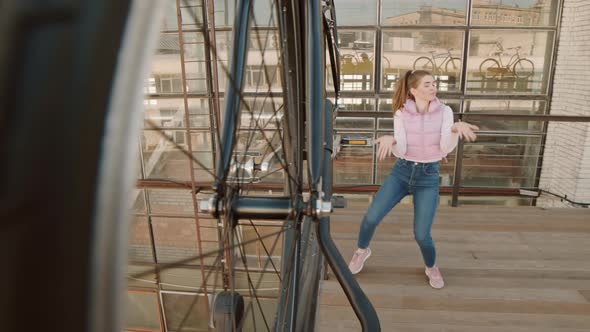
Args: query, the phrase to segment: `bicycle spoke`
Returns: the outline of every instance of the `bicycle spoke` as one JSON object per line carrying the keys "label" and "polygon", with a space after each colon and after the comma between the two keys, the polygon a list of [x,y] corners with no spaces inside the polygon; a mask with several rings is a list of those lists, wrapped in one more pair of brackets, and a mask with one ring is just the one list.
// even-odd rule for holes
{"label": "bicycle spoke", "polygon": [[[167,270],[173,268],[180,267],[195,260],[202,258],[210,257],[223,251],[223,249],[217,249],[205,253],[201,255],[192,256],[190,257],[175,261],[171,263],[162,263],[159,267],[158,271],[162,271]],[[153,270],[149,270],[147,271],[143,271],[132,275],[133,278],[141,278],[149,275],[157,271]],[[264,239],[279,235],[286,231],[282,228],[281,230],[262,236],[261,239]],[[258,239],[253,239],[243,242],[246,244],[253,243],[259,241]]]}
{"label": "bicycle spoke", "polygon": [[218,177],[197,159],[192,155],[192,153],[185,149],[177,143],[170,137],[166,134],[162,128],[159,128],[157,124],[150,119],[145,120],[151,128],[156,130],[161,136],[169,142],[173,144],[175,148],[176,148],[186,156],[199,165],[206,172],[211,175],[214,179],[218,180]]}
{"label": "bicycle spoke", "polygon": [[[198,294],[195,294],[195,297],[186,312],[178,327],[178,331],[180,332],[184,326],[198,300]],[[202,284],[206,284],[213,270],[215,270],[215,276],[214,280],[216,280],[217,279],[218,269],[213,268],[209,272]],[[213,265],[214,268],[220,260],[221,255],[218,255]],[[201,292],[205,291],[204,290],[203,286],[197,293]],[[206,294],[206,301],[208,301],[208,294]]]}
{"label": "bicycle spoke", "polygon": [[[250,295],[252,297],[254,297],[257,303],[266,327],[268,332],[270,329],[258,297],[249,273],[247,261],[243,244],[238,246],[238,250],[240,253],[246,272],[248,283]],[[254,310],[252,310],[252,315],[254,327],[254,331],[257,331]],[[240,323],[239,330],[240,330],[244,323],[245,319]],[[236,229],[234,227],[234,233],[237,239],[238,235]],[[253,306],[252,301],[249,307],[250,308]]]}
{"label": "bicycle spoke", "polygon": [[273,261],[272,262],[272,257],[266,246],[262,240],[257,228],[251,219],[249,219],[250,224],[255,232],[268,258],[268,260],[271,264],[280,281],[281,281],[281,279],[280,274]]}

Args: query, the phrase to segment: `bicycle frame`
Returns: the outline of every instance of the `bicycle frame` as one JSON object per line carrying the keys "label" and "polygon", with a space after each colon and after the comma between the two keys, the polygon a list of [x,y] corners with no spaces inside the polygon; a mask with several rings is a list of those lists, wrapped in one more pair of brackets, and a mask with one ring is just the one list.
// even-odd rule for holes
{"label": "bicycle frame", "polygon": [[518,48],[517,50],[516,48],[515,54],[511,55],[506,65],[505,66],[502,60],[502,53],[504,52],[504,48],[500,46],[496,45],[496,46],[500,51],[497,55],[498,61],[501,67],[505,68],[509,68],[513,65],[519,60],[521,59]]}
{"label": "bicycle frame", "polygon": [[[448,52],[435,55],[434,51],[432,52],[431,53],[431,57],[435,67],[438,70],[442,70],[442,66],[446,63],[447,60],[452,58],[452,55],[449,50],[446,51]],[[440,64],[441,65],[438,65],[436,59],[441,58],[444,54],[444,58]]]}

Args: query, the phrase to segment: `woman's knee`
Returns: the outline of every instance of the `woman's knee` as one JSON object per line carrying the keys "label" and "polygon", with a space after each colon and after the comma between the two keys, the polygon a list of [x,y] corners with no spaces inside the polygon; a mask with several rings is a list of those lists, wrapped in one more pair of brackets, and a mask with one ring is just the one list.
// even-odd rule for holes
{"label": "woman's knee", "polygon": [[368,211],[363,220],[362,225],[373,226],[375,226],[379,224],[381,220],[381,218],[377,215]]}
{"label": "woman's knee", "polygon": [[414,234],[414,238],[416,242],[420,245],[428,245],[433,243],[432,238],[430,234],[430,232],[415,232]]}

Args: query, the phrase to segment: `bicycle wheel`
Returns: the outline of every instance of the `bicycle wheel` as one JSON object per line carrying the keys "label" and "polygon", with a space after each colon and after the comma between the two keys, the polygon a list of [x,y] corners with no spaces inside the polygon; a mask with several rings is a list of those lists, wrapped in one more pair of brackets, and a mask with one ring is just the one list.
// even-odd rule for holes
{"label": "bicycle wheel", "polygon": [[497,60],[490,58],[483,60],[479,67],[480,74],[481,74],[483,78],[494,78],[500,74],[501,74],[501,70],[499,62]]}
{"label": "bicycle wheel", "polygon": [[516,77],[523,78],[532,77],[534,74],[534,65],[532,61],[528,59],[520,59],[515,62],[515,63],[512,68],[513,71]]}
{"label": "bicycle wheel", "polygon": [[[295,331],[309,331],[314,329],[321,261],[309,210],[311,202],[318,193],[316,187],[321,175],[317,173],[323,166],[322,158],[316,159],[316,147],[323,149],[324,143],[313,141],[323,130],[310,129],[311,123],[316,123],[318,112],[324,110],[323,61],[325,54],[321,20],[323,9],[316,0],[305,3],[294,2],[276,7],[283,8],[278,15],[280,37],[276,39],[283,41],[277,52],[282,84],[282,103],[270,116],[276,120],[261,127],[258,117],[261,111],[247,107],[236,107],[243,103],[245,90],[259,98],[273,98],[272,87],[262,87],[263,91],[248,89],[243,80],[244,64],[256,63],[244,42],[248,40],[246,30],[249,15],[254,24],[257,20],[245,3],[241,1],[234,29],[233,55],[226,95],[225,121],[221,140],[222,152],[217,164],[216,194],[206,205],[221,225],[220,236],[223,248],[220,291],[213,288],[212,282],[206,281],[208,293],[216,294],[213,311],[215,329],[225,331],[258,330]],[[269,174],[283,173],[284,190],[281,196],[269,197],[251,187],[252,178],[265,179]],[[304,119],[308,122],[307,148],[310,198],[306,203],[303,199],[303,150],[305,134]],[[252,248],[258,242],[263,248],[264,254],[256,256]],[[268,238],[262,238],[261,228],[275,228]],[[302,38],[302,25],[317,33]],[[245,228],[249,228],[251,234],[256,234],[250,243],[245,237]],[[303,49],[315,54],[309,58],[303,56]],[[267,82],[274,81],[265,72]],[[263,41],[258,49],[264,52]],[[270,161],[266,166],[261,160]]]}
{"label": "bicycle wheel", "polygon": [[[28,328],[36,330],[85,331],[120,331],[122,306],[124,260],[127,224],[125,214],[128,193],[136,176],[132,167],[140,123],[141,87],[149,66],[147,59],[157,34],[161,1],[126,2],[122,1],[79,1],[78,6],[42,7],[20,13],[15,1],[3,9],[1,22],[12,29],[1,30],[6,41],[21,38],[14,48],[2,48],[0,56],[11,61],[2,64],[2,110],[16,110],[6,118],[14,135],[2,136],[3,162],[0,220],[10,231],[1,233],[7,271],[1,276],[5,290],[2,305],[3,328],[19,331],[23,321],[33,315],[38,319],[26,323]],[[303,120],[307,94],[302,92],[305,80],[303,47],[293,41],[302,40],[302,18],[320,17],[317,2],[309,1],[306,7],[296,2],[285,4],[289,9],[280,16],[281,45],[275,57],[283,62],[269,64],[282,70],[268,71],[268,59],[263,54],[269,39],[259,37],[265,29],[254,29],[250,35],[247,28],[252,6],[249,1],[240,1],[236,11],[234,54],[225,100],[227,104],[223,136],[223,148],[219,150],[215,186],[216,199],[204,205],[216,215],[211,228],[217,231],[218,246],[206,252],[198,244],[198,255],[179,260],[154,262],[154,270],[128,273],[129,280],[139,280],[148,275],[174,277],[174,269],[187,266],[202,272],[200,276],[191,274],[192,285],[172,284],[204,296],[195,298],[186,312],[166,312],[178,321],[167,330],[181,330],[192,321],[214,322],[216,330],[313,330],[313,325],[293,324],[300,315],[313,323],[316,302],[301,310],[294,305],[306,296],[317,297],[317,280],[299,282],[299,274],[311,272],[317,275],[318,263],[304,258],[313,255],[313,237],[301,221],[303,214],[317,207],[302,200]],[[187,128],[186,151],[164,128],[149,124],[162,138],[181,151],[190,162],[192,177],[195,164],[204,165],[190,145],[193,138]],[[258,43],[264,75],[244,78],[248,41]],[[176,1],[178,18],[185,19],[192,9],[206,10],[201,2]],[[182,40],[183,23],[178,21],[179,39],[177,44],[167,44],[167,54],[176,47],[182,55],[187,45]],[[39,268],[53,287],[33,288]],[[311,162],[310,188],[320,183],[316,162]],[[190,127],[192,113],[186,104],[188,85],[182,87],[186,110],[185,126]],[[283,196],[268,198],[268,187],[285,188]],[[277,93],[273,82],[280,71],[284,89]],[[195,304],[204,298],[208,312],[195,312]],[[263,92],[251,89],[252,82],[269,84]],[[199,189],[192,178],[191,195],[193,206]],[[79,157],[72,166],[59,163],[70,158],[72,153]],[[15,87],[8,81],[11,77],[23,77]],[[35,299],[39,309],[31,309],[30,298]],[[190,80],[182,68],[183,84]],[[310,193],[312,197],[321,196],[317,188]],[[16,20],[7,14],[25,14]],[[207,25],[194,16],[195,25]],[[309,91],[324,93],[317,86]],[[198,235],[200,221],[195,213]],[[36,155],[29,151],[44,151]]]}
{"label": "bicycle wheel", "polygon": [[461,67],[461,59],[457,57],[452,57],[446,62],[445,67],[445,72],[447,73],[451,72],[452,73],[457,73],[460,71]]}
{"label": "bicycle wheel", "polygon": [[413,69],[416,70],[425,70],[434,73],[434,64],[433,62],[430,58],[423,56],[416,59],[413,64]]}

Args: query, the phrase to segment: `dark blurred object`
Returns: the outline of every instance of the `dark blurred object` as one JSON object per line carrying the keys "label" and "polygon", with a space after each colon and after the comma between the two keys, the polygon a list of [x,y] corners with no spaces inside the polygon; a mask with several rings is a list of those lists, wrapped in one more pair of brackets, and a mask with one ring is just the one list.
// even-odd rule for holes
{"label": "dark blurred object", "polygon": [[2,266],[0,276],[0,330],[5,331],[90,331],[92,318],[90,302],[92,291],[92,258],[93,234],[97,231],[93,221],[96,204],[101,144],[117,60],[131,1],[121,0],[1,0],[0,5],[0,251]]}

